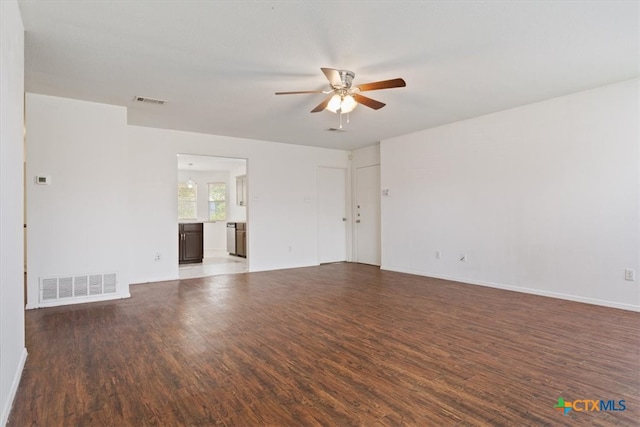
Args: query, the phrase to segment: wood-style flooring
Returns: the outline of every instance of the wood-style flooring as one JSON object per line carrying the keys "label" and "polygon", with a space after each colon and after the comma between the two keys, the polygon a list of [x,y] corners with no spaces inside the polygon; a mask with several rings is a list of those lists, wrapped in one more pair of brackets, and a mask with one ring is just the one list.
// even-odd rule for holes
{"label": "wood-style flooring", "polygon": [[[343,263],[316,267],[145,284],[131,286],[131,299],[27,311],[26,317],[28,357],[8,426],[401,426],[640,426],[640,313],[626,311],[379,270],[371,266]],[[566,415],[554,408],[558,400],[604,400],[625,401],[626,411],[571,411]]]}

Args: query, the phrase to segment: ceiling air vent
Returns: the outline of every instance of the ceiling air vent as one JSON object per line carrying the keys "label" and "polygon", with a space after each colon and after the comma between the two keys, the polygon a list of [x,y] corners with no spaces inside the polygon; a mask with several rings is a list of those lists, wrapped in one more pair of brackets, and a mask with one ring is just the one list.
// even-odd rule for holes
{"label": "ceiling air vent", "polygon": [[134,96],[134,101],[139,102],[154,104],[161,105],[165,104],[165,102],[167,101],[154,98],[138,96]]}

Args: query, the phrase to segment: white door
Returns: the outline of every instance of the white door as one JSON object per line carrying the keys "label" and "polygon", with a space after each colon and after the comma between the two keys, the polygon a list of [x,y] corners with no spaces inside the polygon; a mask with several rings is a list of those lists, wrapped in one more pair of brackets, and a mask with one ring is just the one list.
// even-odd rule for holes
{"label": "white door", "polygon": [[361,263],[376,265],[380,266],[381,260],[381,254],[380,243],[381,239],[380,228],[380,165],[356,168],[356,186],[355,233],[356,237],[355,242],[355,261]]}
{"label": "white door", "polygon": [[319,263],[341,262],[346,260],[346,169],[337,168],[319,167],[317,173],[318,240],[318,253]]}

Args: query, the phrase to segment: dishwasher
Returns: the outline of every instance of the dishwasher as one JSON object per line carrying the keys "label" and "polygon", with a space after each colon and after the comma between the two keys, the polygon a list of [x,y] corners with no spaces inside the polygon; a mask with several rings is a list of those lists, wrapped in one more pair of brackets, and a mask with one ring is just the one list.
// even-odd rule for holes
{"label": "dishwasher", "polygon": [[227,225],[227,252],[231,255],[236,255],[236,223],[234,222],[228,222]]}

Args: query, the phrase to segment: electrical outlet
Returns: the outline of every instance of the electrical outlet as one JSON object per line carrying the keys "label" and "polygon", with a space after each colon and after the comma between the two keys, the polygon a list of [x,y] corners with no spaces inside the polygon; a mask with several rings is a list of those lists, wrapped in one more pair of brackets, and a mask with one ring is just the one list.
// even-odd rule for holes
{"label": "electrical outlet", "polygon": [[625,269],[625,280],[630,281],[635,281],[635,270],[633,269]]}
{"label": "electrical outlet", "polygon": [[459,260],[459,261],[464,262],[468,261],[467,260],[467,255],[463,253],[463,254],[460,255]]}
{"label": "electrical outlet", "polygon": [[154,261],[159,262],[161,259],[161,253],[158,252],[155,254]]}

